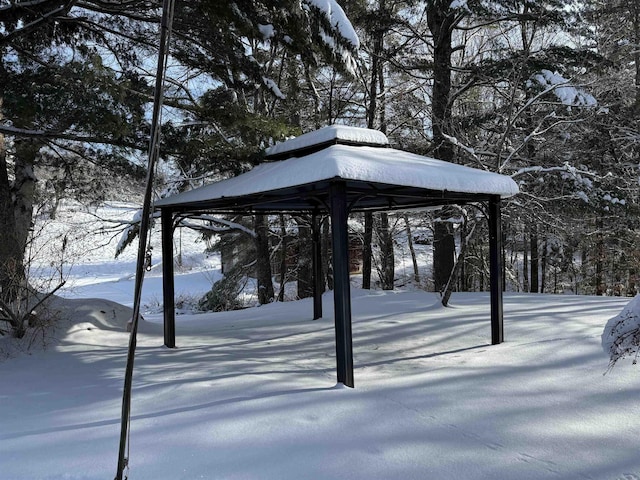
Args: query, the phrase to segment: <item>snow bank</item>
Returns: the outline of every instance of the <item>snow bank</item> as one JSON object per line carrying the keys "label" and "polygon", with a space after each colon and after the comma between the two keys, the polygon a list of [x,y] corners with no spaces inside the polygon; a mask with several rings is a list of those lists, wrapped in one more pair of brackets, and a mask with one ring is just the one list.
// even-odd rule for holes
{"label": "snow bank", "polygon": [[101,330],[107,330],[126,331],[128,322],[131,320],[133,312],[131,308],[109,300],[97,298],[74,299],[56,298],[52,305],[58,311],[62,318],[67,319],[72,326],[85,325],[89,328],[97,328]]}
{"label": "snow bank", "polygon": [[633,356],[633,363],[636,363],[639,351],[640,343],[640,295],[636,295],[623,309],[620,314],[610,319],[606,325],[601,338],[603,350],[610,357],[611,367],[619,360],[629,356]]}
{"label": "snow bank", "polygon": [[[163,348],[161,317],[148,316],[148,323],[158,322],[159,331],[139,334],[132,395],[130,471],[125,472],[130,479],[390,480],[461,479],[467,480],[640,479],[637,439],[640,423],[637,370],[620,368],[610,375],[602,376],[607,363],[598,344],[603,322],[626,303],[623,298],[505,293],[505,344],[490,346],[489,294],[454,294],[453,308],[441,308],[434,293],[353,290],[355,390],[336,386],[334,330],[331,293],[323,296],[326,318],[313,322],[311,299],[231,312],[178,317],[178,349]],[[0,398],[6,414],[0,417],[0,478],[4,480],[104,480],[115,475],[128,333],[116,330],[79,328],[73,326],[57,347],[0,362]]]}

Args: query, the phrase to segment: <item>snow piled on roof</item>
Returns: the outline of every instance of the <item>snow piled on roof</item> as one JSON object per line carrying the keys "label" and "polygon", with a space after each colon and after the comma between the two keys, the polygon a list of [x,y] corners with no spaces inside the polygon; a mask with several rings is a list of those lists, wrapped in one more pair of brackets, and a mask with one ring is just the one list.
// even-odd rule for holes
{"label": "snow piled on roof", "polygon": [[341,125],[331,125],[301,135],[276,144],[265,151],[267,156],[281,154],[328,143],[337,140],[366,145],[378,145],[385,146],[389,145],[389,141],[385,134],[379,131],[370,129]]}
{"label": "snow piled on roof", "polygon": [[390,148],[342,145],[338,144],[299,158],[291,158],[283,161],[262,164],[241,175],[157,201],[154,205],[158,207],[232,197],[239,197],[334,179],[351,180],[412,187],[440,191],[499,195],[505,198],[519,193],[518,185],[508,176],[442,161]]}

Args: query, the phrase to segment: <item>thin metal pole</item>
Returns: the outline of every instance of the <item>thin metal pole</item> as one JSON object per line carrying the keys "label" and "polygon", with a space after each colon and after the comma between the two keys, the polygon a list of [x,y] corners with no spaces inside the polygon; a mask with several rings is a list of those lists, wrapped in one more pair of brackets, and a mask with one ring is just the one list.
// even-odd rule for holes
{"label": "thin metal pole", "polygon": [[124,472],[128,465],[128,459],[126,455],[128,443],[128,430],[130,423],[130,409],[133,372],[141,298],[148,233],[150,225],[152,191],[154,172],[159,152],[160,121],[163,98],[163,92],[164,78],[173,13],[174,0],[164,0],[162,13],[161,34],[158,57],[153,110],[150,136],[146,184],[139,234],[139,241],[134,292],[133,314],[124,383],[121,419],[121,429],[117,471],[115,480],[122,480]]}
{"label": "thin metal pole", "polygon": [[492,196],[489,201],[489,228],[490,250],[490,262],[491,316],[491,328],[492,344],[499,344],[504,341],[503,322],[503,286],[502,259],[501,254],[502,246],[501,218],[500,196]]}
{"label": "thin metal pole", "polygon": [[318,218],[318,214],[314,212],[312,215],[312,265],[314,309],[313,319],[315,320],[322,317],[322,298],[323,280],[322,263],[321,246],[320,223]]}
{"label": "thin metal pole", "polygon": [[163,275],[163,303],[164,325],[164,345],[169,348],[174,348],[176,344],[175,339],[176,335],[175,331],[175,295],[174,272],[173,243],[173,215],[171,209],[161,209],[161,216],[162,243]]}

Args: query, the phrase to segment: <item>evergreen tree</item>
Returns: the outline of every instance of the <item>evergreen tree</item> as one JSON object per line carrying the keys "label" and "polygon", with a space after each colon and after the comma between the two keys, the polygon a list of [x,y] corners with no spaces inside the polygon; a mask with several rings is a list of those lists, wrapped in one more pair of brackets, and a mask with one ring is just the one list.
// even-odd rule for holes
{"label": "evergreen tree", "polygon": [[[0,23],[3,34],[0,38],[0,98],[3,120],[0,131],[4,138],[0,164],[0,189],[7,194],[0,197],[0,216],[12,227],[0,233],[0,243],[7,246],[0,251],[0,296],[6,312],[26,287],[23,266],[23,256],[31,227],[38,175],[44,166],[55,169],[59,158],[61,164],[72,158],[107,168],[128,164],[127,151],[141,146],[146,84],[130,68],[135,58],[130,54],[114,57],[123,52],[117,32],[132,31],[123,18],[117,18],[116,11],[123,9],[114,6],[114,15],[100,13],[101,6],[94,3],[95,10],[74,8],[74,2],[14,2],[1,8]],[[20,336],[25,332],[19,320],[13,327],[13,335]]]}

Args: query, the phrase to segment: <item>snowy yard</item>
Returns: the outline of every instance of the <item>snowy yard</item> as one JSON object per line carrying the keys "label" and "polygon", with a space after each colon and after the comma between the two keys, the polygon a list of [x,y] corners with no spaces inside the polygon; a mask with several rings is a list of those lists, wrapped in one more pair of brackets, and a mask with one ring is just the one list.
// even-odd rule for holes
{"label": "snowy yard", "polygon": [[[130,480],[189,479],[355,480],[464,479],[566,479],[621,480],[640,479],[639,440],[640,435],[639,368],[624,360],[607,374],[608,358],[600,346],[603,326],[627,304],[628,298],[505,294],[505,344],[490,346],[489,294],[454,294],[451,308],[442,309],[435,294],[418,291],[390,292],[353,290],[355,390],[336,386],[332,293],[324,294],[324,318],[313,322],[311,299],[225,313],[177,316],[177,350],[163,348],[162,321],[156,305],[161,296],[160,270],[155,267],[146,278],[143,296],[145,322],[141,323],[133,384],[130,465]],[[101,242],[74,237],[73,265],[59,305],[61,324],[43,352],[38,339],[31,351],[0,359],[0,406],[0,480],[77,480],[112,479],[116,474],[123,382],[129,336],[123,329],[131,314],[133,250],[114,262],[111,249],[90,249]],[[201,295],[219,275],[217,259],[202,257],[202,245],[184,233],[185,268],[176,277],[176,294]],[[55,235],[85,230],[64,216],[48,230]],[[71,211],[74,221],[96,222],[94,217]],[[122,213],[111,206],[98,215],[121,217]],[[0,340],[0,351],[6,351],[7,338]]]}
{"label": "snowy yard", "polygon": [[[447,479],[640,479],[638,448],[640,421],[638,368],[623,361],[605,376],[608,360],[599,343],[605,322],[619,312],[629,299],[619,298],[506,294],[505,301],[505,344],[490,346],[488,294],[455,294],[452,308],[440,308],[435,295],[422,292],[387,293],[353,290],[355,389],[336,387],[331,294],[324,295],[325,319],[311,321],[311,301],[277,304],[228,313],[178,316],[177,350],[164,349],[160,316],[147,315],[139,336],[132,405],[130,479]],[[106,301],[80,300],[81,295],[115,298],[131,286],[130,280],[77,288],[70,302],[74,319],[47,350],[0,361],[2,416],[0,427],[0,479],[112,479],[116,471],[122,387],[128,336],[123,330],[128,310]],[[177,277],[178,282],[190,280],[190,275]]]}
{"label": "snowy yard", "polygon": [[[126,364],[127,394],[131,393],[126,480],[640,480],[640,293],[635,298],[515,293],[522,291],[631,294],[640,292],[639,254],[640,140],[640,2],[525,1],[343,2],[339,0],[196,2],[0,1],[1,72],[0,127],[0,480],[117,480]],[[176,349],[164,347],[163,289],[176,297]],[[306,287],[316,290],[323,271],[338,300],[336,322],[332,291],[322,297],[324,317],[317,320]],[[494,339],[503,338],[496,321],[504,315],[504,343],[491,346],[490,293],[454,293],[445,308],[450,291],[492,288]],[[134,315],[134,272],[143,270],[147,271],[140,305],[138,276]],[[335,322],[339,325],[341,375],[337,383]],[[138,338],[132,390],[128,354]],[[173,344],[173,301],[166,339]],[[509,289],[499,307],[496,287]],[[128,334],[134,318],[138,336]],[[351,339],[355,389],[351,381]]]}

